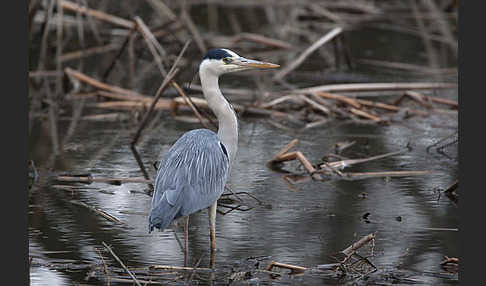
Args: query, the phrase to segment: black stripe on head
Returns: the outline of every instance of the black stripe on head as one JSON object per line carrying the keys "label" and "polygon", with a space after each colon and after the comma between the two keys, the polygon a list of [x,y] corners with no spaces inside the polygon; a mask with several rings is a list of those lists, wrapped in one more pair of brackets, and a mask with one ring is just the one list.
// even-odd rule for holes
{"label": "black stripe on head", "polygon": [[203,58],[203,60],[206,59],[214,59],[219,60],[228,57],[229,57],[233,56],[226,51],[222,49],[210,49]]}

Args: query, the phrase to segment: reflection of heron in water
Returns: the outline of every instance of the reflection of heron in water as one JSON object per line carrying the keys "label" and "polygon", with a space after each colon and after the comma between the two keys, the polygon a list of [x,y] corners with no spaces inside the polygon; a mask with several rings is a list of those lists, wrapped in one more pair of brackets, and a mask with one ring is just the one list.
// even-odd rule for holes
{"label": "reflection of heron in water", "polygon": [[219,125],[217,134],[207,129],[198,129],[187,132],[165,153],[160,163],[155,183],[155,187],[149,219],[149,233],[156,227],[163,231],[174,220],[180,217],[186,217],[184,226],[185,242],[185,253],[187,257],[187,237],[188,215],[209,207],[210,240],[211,244],[211,266],[214,266],[215,234],[215,225],[217,201],[224,189],[230,167],[235,158],[238,141],[238,124],[236,114],[219,89],[218,80],[219,76],[226,73],[251,69],[276,68],[280,66],[278,65],[244,58],[227,49],[214,49],[207,52],[198,68],[203,92],[209,107],[217,117]]}

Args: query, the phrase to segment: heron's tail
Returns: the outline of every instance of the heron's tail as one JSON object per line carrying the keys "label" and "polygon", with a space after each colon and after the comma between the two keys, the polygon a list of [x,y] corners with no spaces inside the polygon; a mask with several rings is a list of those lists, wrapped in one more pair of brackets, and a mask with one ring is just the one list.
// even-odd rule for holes
{"label": "heron's tail", "polygon": [[149,219],[149,233],[151,233],[155,227],[161,230],[161,231],[167,228],[177,216],[180,210],[180,206],[173,206],[168,203],[165,199],[162,199],[155,207],[153,206],[150,212]]}

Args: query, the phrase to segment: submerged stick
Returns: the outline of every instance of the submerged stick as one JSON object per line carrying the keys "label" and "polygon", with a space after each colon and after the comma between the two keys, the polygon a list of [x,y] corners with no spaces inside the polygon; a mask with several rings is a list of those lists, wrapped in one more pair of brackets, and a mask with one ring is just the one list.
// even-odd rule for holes
{"label": "submerged stick", "polygon": [[112,215],[96,207],[92,206],[89,205],[83,202],[74,200],[69,201],[74,204],[82,206],[91,210],[100,215],[106,219],[115,223],[119,224],[123,224],[121,221]]}
{"label": "submerged stick", "polygon": [[137,279],[134,275],[124,264],[113,251],[103,240],[102,243],[103,245],[112,255],[120,264],[130,276],[133,280],[138,286],[141,286],[140,282]]}

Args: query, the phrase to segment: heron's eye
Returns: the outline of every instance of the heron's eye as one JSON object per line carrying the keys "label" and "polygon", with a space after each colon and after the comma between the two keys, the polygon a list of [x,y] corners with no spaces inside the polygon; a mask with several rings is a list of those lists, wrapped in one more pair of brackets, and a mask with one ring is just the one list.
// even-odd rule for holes
{"label": "heron's eye", "polygon": [[232,62],[232,59],[228,57],[224,58],[221,60],[226,64],[228,64]]}

